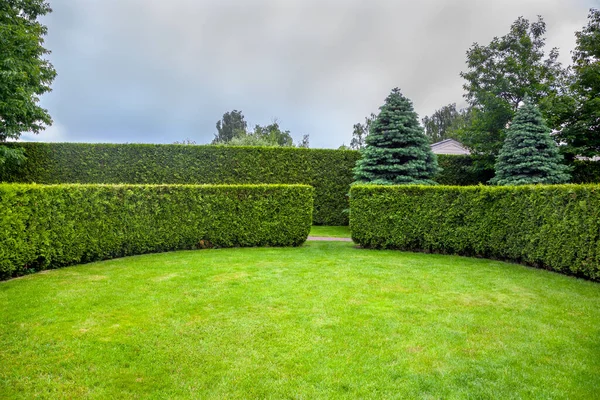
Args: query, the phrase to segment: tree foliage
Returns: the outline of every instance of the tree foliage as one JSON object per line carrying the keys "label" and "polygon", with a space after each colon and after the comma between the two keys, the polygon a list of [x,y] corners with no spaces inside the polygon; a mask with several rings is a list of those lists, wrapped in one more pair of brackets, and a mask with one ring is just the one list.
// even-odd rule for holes
{"label": "tree foliage", "polygon": [[562,118],[558,114],[562,113],[565,103],[569,102],[569,96],[565,89],[565,72],[558,61],[558,49],[552,49],[546,57],[544,48],[545,42],[546,24],[540,16],[536,22],[531,22],[521,16],[512,24],[508,34],[499,38],[495,37],[486,47],[475,43],[467,52],[467,71],[460,74],[466,81],[463,87],[466,91],[465,97],[472,108],[470,113],[468,126],[460,131],[460,140],[477,154],[496,155],[504,142],[505,130],[522,101],[528,96],[536,103],[540,104],[542,112],[546,119],[552,123],[554,129],[561,124]]}
{"label": "tree foliage", "polygon": [[355,150],[359,150],[365,147],[366,143],[366,139],[369,133],[370,128],[372,124],[376,117],[376,115],[372,113],[369,117],[365,117],[365,120],[364,124],[358,123],[353,126],[353,132],[352,137],[349,148]]}
{"label": "tree foliage", "polygon": [[592,9],[589,14],[587,26],[581,31],[576,33],[576,46],[573,52],[573,67],[574,79],[571,87],[575,98],[575,106],[564,128],[558,137],[566,143],[565,151],[570,157],[583,156],[591,157],[600,155],[600,10]]}
{"label": "tree foliage", "polygon": [[550,130],[546,125],[539,109],[526,98],[523,106],[517,111],[514,119],[507,131],[505,141],[496,162],[496,175],[489,183],[500,185],[549,184],[567,183],[570,178],[567,168],[562,162],[562,157],[559,152],[558,147],[550,135]]}
{"label": "tree foliage", "polygon": [[216,134],[211,144],[223,144],[227,143],[236,137],[246,134],[247,124],[241,111],[235,110],[224,114],[221,120],[216,123],[217,134]]}
{"label": "tree foliage", "polygon": [[435,184],[432,180],[438,170],[436,157],[431,151],[428,140],[425,136],[422,128],[419,124],[417,115],[410,100],[403,96],[398,88],[394,88],[386,99],[385,104],[380,108],[380,112],[373,122],[366,140],[366,147],[362,150],[363,156],[357,163],[354,172],[356,182],[378,184]]}
{"label": "tree foliage", "polygon": [[422,119],[422,123],[425,130],[425,134],[429,139],[432,144],[449,138],[458,139],[458,130],[464,127],[467,120],[468,110],[457,110],[456,103],[452,103],[443,107],[440,109],[435,111],[431,116],[427,116]]}
{"label": "tree foliage", "polygon": [[293,139],[289,130],[282,130],[277,120],[274,120],[271,124],[264,126],[259,125],[255,125],[254,131],[249,135],[251,135],[264,140],[276,146],[287,147],[294,147]]}
{"label": "tree foliage", "polygon": [[[289,130],[283,130],[276,118],[272,123],[263,126],[256,123],[253,131],[247,131],[247,124],[241,111],[235,110],[224,114],[222,120],[218,121],[216,125],[218,132],[211,144],[229,145],[233,146],[294,147],[293,139]],[[309,135],[303,135],[302,139],[298,142],[297,147],[309,148]]]}
{"label": "tree foliage", "polygon": [[304,135],[303,135],[301,140],[298,142],[297,147],[300,148],[309,148],[310,146],[310,138],[308,134]]}
{"label": "tree foliage", "polygon": [[245,146],[266,147],[277,147],[278,144],[268,141],[267,139],[250,134],[246,134],[235,137],[228,142],[223,144],[230,146]]}
{"label": "tree foliage", "polygon": [[[44,38],[48,29],[38,21],[38,17],[45,15],[52,11],[48,3],[42,0],[11,0],[0,2],[0,144],[8,139],[18,139],[23,132],[39,133],[46,126],[51,125],[52,120],[47,110],[38,105],[40,96],[51,90],[50,86],[56,76],[56,72],[51,63],[43,57],[51,52],[44,47]],[[24,158],[22,153],[15,153],[10,149],[3,146],[0,150],[0,165],[18,163]]]}

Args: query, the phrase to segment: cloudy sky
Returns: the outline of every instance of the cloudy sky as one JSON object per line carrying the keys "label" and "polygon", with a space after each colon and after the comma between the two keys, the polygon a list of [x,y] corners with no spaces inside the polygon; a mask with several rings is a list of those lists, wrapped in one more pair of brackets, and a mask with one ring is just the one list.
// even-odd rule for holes
{"label": "cloudy sky", "polygon": [[462,81],[459,75],[465,64],[465,51],[475,42],[486,44],[495,36],[506,35],[512,22],[521,15],[533,21],[541,14],[547,23],[548,48],[559,47],[563,63],[569,64],[575,31],[585,26],[589,7],[600,7],[600,0],[210,0],[49,0],[54,12],[43,19],[49,30],[45,45],[52,51],[50,58],[58,73],[51,92],[43,97],[42,105],[48,108],[55,124],[40,135],[23,135],[25,140],[96,142],[170,143],[188,138],[200,144],[207,143],[214,137],[216,123],[225,111],[242,110],[250,126],[270,123],[275,117],[297,140],[309,133],[311,147],[334,148],[350,141],[353,124],[376,111],[392,88],[397,86],[411,99],[421,117],[448,103],[462,103]]}

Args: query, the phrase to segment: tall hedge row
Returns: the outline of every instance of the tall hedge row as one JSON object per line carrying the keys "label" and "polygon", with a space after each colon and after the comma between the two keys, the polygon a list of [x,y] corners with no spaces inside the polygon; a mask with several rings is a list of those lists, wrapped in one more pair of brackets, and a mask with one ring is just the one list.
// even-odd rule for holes
{"label": "tall hedge row", "polygon": [[[74,183],[182,184],[308,184],[315,188],[314,224],[322,225],[347,225],[348,217],[344,210],[348,209],[348,191],[353,179],[352,170],[360,156],[358,151],[344,150],[240,147],[168,145],[132,144],[30,143],[10,143],[9,145],[24,147],[28,160],[22,167],[8,171],[0,169],[0,182],[41,183],[45,184]],[[468,156],[438,155],[438,163],[441,169],[434,181],[444,185],[475,185],[486,182],[494,176],[493,160]],[[600,163],[588,162],[575,162],[574,183],[600,182]]]}
{"label": "tall hedge row", "polygon": [[74,185],[0,184],[0,279],[40,270],[91,261],[144,253],[210,247],[257,246],[296,246],[302,244],[310,232],[314,188],[304,185]]}
{"label": "tall hedge row", "polygon": [[0,172],[0,181],[9,182],[52,184],[64,183],[147,184],[307,184],[315,187],[315,207],[313,217],[315,224],[332,225],[347,225],[347,214],[343,211],[348,208],[347,193],[353,178],[351,171],[359,156],[359,152],[347,150],[213,146],[130,144],[40,143],[11,143],[10,145],[24,147],[28,160],[21,168]]}
{"label": "tall hedge row", "polygon": [[381,249],[395,249],[453,254],[508,260],[600,281],[600,185],[554,185],[549,186],[491,187],[482,186],[460,187],[439,186],[435,187],[413,186],[378,187],[368,186],[355,186],[351,188],[350,211],[350,224],[353,240],[363,247]]}

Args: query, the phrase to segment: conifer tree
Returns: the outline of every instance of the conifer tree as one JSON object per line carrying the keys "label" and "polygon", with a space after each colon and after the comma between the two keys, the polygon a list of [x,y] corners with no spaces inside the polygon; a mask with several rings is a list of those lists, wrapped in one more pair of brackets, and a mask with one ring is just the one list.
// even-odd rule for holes
{"label": "conifer tree", "polygon": [[366,146],[362,151],[362,157],[357,163],[354,169],[356,183],[366,183],[390,185],[395,184],[422,184],[431,185],[436,183],[431,180],[438,170],[437,159],[430,149],[429,142],[422,128],[419,124],[417,115],[410,100],[403,96],[398,88],[394,88],[386,99],[385,104],[380,108],[380,112],[371,125],[369,134],[366,139]]}
{"label": "conifer tree", "polygon": [[562,164],[562,157],[555,142],[550,135],[550,130],[546,125],[539,109],[527,97],[523,106],[519,108],[510,126],[507,130],[505,140],[496,162],[495,168],[496,174],[490,183],[500,185],[549,184],[567,183],[570,178],[567,165]]}

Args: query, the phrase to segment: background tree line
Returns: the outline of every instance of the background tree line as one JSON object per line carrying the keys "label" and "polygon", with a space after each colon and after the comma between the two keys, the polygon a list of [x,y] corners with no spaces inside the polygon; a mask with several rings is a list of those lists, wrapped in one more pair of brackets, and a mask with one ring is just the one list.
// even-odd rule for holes
{"label": "background tree line", "polygon": [[[552,131],[552,136],[567,160],[572,160],[576,157],[592,157],[600,155],[600,10],[590,9],[587,25],[580,31],[576,32],[576,46],[572,54],[572,65],[565,67],[558,62],[558,48],[546,49],[546,24],[541,16],[534,23],[520,16],[512,25],[508,33],[501,37],[496,37],[487,45],[474,44],[467,50],[467,69],[459,74],[465,81],[463,86],[466,106],[459,110],[455,102],[442,107],[421,120],[427,136],[432,143],[450,138],[458,139],[475,154],[493,157],[497,156],[505,140],[507,130],[517,111],[526,98],[539,108],[545,122]],[[375,115],[371,114],[364,123],[355,124],[350,148],[359,149],[365,146],[365,139]]]}
{"label": "background tree line", "polygon": [[269,146],[292,147],[298,147],[309,148],[309,135],[304,135],[298,143],[294,144],[293,139],[289,130],[284,130],[279,126],[279,122],[275,119],[268,125],[263,126],[256,124],[253,131],[249,131],[242,111],[234,110],[224,114],[221,120],[216,123],[217,132],[211,144],[243,146]]}

